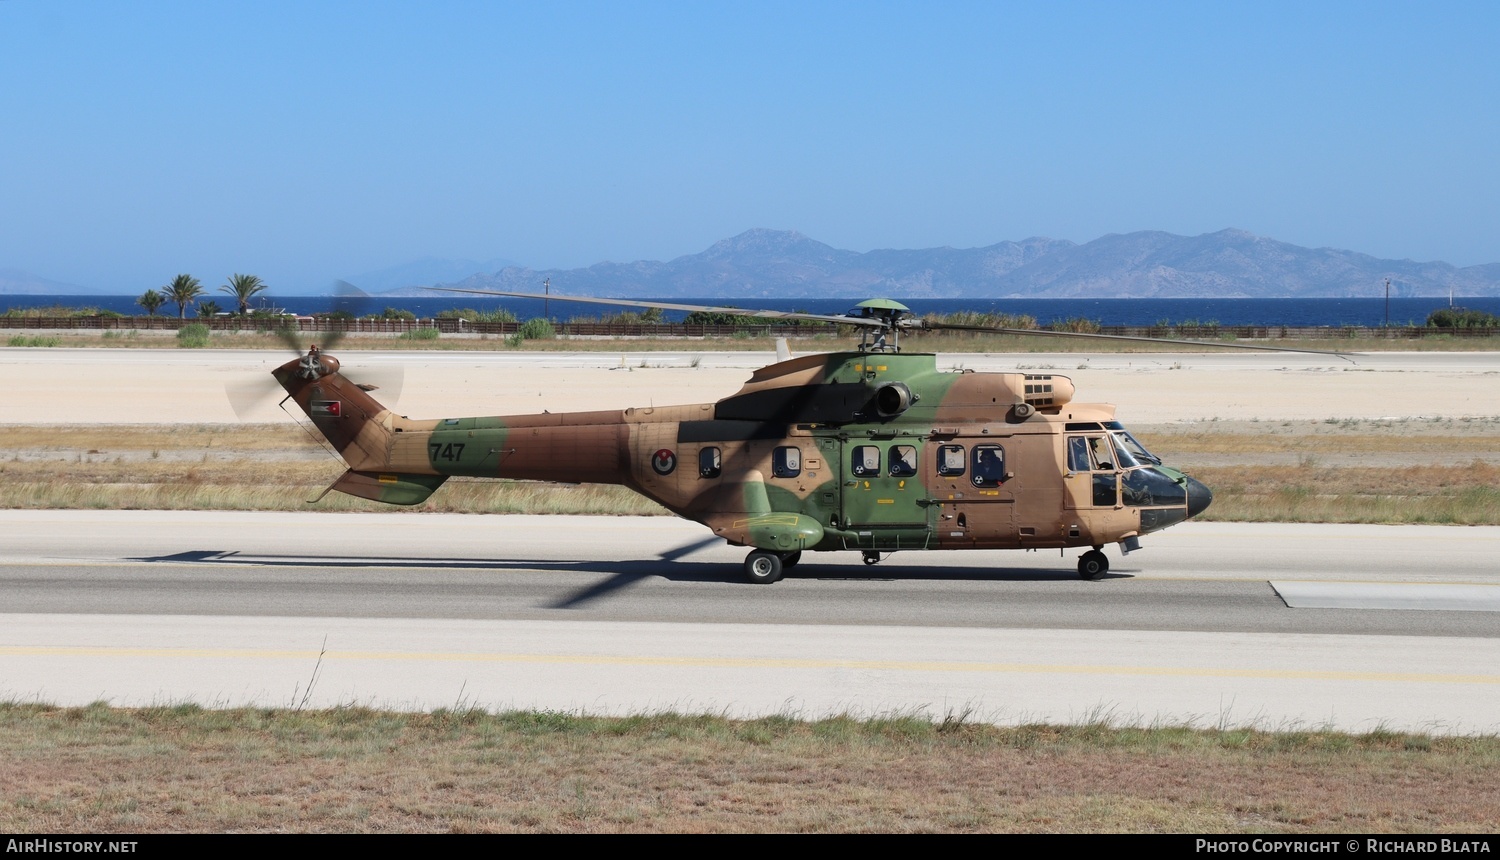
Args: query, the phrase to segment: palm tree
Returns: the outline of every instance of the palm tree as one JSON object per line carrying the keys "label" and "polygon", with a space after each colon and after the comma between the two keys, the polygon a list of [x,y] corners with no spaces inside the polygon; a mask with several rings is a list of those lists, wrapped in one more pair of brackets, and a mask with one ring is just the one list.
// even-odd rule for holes
{"label": "palm tree", "polygon": [[257,277],[252,275],[243,275],[237,273],[231,276],[228,283],[220,287],[221,291],[234,295],[238,303],[239,309],[239,314],[243,316],[248,314],[250,301],[255,295],[269,287]]}
{"label": "palm tree", "polygon": [[201,318],[212,318],[221,312],[221,308],[216,301],[211,300],[199,303],[198,308],[198,316]]}
{"label": "palm tree", "polygon": [[164,287],[166,300],[176,303],[179,308],[179,319],[185,319],[185,308],[205,293],[199,280],[187,274],[178,274],[169,285]]}
{"label": "palm tree", "polygon": [[159,309],[166,300],[166,297],[153,289],[148,289],[142,296],[137,299],[137,303],[147,310],[149,316],[153,316],[157,309]]}

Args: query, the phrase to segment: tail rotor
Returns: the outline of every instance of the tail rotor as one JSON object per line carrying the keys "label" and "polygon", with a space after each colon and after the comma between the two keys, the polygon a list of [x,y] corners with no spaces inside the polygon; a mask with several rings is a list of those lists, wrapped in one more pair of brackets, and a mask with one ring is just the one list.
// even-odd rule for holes
{"label": "tail rotor", "polygon": [[[336,281],[330,309],[321,318],[336,324],[328,325],[326,331],[302,332],[299,321],[289,319],[275,328],[276,335],[299,359],[295,376],[308,381],[337,371],[364,391],[381,391],[380,401],[392,408],[399,399],[404,380],[404,373],[401,365],[366,368],[352,375],[328,354],[343,340],[347,327],[335,321],[356,319],[367,309],[372,297],[347,281]],[[272,398],[279,400],[285,393],[275,378],[267,374],[249,380],[226,383],[226,395],[235,414],[242,422],[257,416]]]}

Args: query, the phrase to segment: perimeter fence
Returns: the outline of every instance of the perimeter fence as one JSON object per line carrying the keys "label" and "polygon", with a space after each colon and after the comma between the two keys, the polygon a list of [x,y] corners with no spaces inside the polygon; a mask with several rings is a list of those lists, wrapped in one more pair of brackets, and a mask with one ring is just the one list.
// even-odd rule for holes
{"label": "perimeter fence", "polygon": [[[43,330],[156,330],[173,331],[187,325],[205,325],[216,332],[271,332],[285,327],[301,332],[340,332],[350,334],[403,334],[422,329],[434,329],[444,334],[471,334],[505,336],[517,334],[523,322],[475,322],[450,318],[407,320],[251,317],[81,316],[48,317],[44,316],[0,316],[0,329]],[[1327,339],[1417,339],[1434,337],[1489,338],[1500,336],[1500,327],[1444,328],[1421,326],[1284,326],[1180,325],[1124,326],[1103,325],[1097,331],[1101,334],[1169,339],[1216,340]],[[856,330],[851,326],[813,322],[757,324],[725,324],[560,322],[552,325],[559,336],[653,338],[754,337],[800,337],[853,335]],[[947,331],[940,336],[962,339],[988,335],[982,333]]]}

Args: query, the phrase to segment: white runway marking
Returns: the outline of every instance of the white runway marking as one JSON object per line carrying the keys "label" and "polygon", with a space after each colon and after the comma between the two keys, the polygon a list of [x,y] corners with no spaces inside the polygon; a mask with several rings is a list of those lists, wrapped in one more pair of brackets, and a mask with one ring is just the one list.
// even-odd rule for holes
{"label": "white runway marking", "polygon": [[1500,585],[1442,585],[1410,583],[1325,582],[1311,581],[1272,581],[1271,585],[1290,608],[1444,610],[1500,612]]}

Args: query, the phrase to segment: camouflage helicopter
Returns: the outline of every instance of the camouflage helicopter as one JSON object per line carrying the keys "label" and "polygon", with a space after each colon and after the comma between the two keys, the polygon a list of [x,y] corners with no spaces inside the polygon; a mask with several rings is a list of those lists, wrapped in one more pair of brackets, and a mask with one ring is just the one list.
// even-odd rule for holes
{"label": "camouflage helicopter", "polygon": [[[868,565],[897,550],[1086,548],[1076,563],[1080,577],[1098,580],[1108,572],[1107,543],[1134,552],[1142,536],[1184,521],[1210,507],[1211,489],[1153,456],[1116,418],[1113,405],[1076,403],[1070,378],[1048,373],[985,373],[938,370],[935,354],[899,352],[901,334],[934,327],[1064,336],[1068,334],[927,323],[897,301],[865,300],[844,316],[550,295],[555,300],[821,320],[859,327],[861,343],[852,351],[789,357],[753,372],[740,390],[713,403],[603,411],[415,420],[396,414],[342,374],[339,361],[315,345],[271,373],[349,468],[316,501],[332,490],[393,505],[419,505],[452,476],[621,484],[708,528],[732,545],[748,547],[743,574],[751,583],[774,584],[809,551],[859,551]],[[447,290],[501,296],[544,298],[521,292]],[[1123,336],[1073,335],[1151,341]]]}

